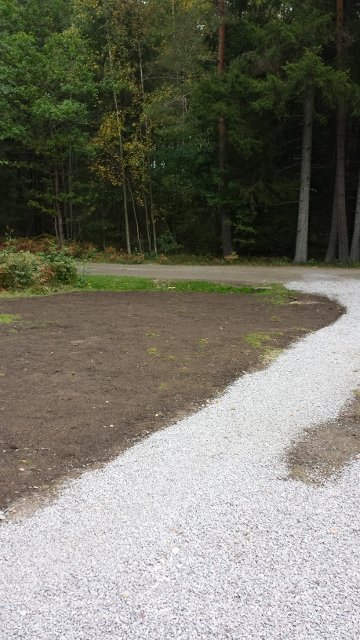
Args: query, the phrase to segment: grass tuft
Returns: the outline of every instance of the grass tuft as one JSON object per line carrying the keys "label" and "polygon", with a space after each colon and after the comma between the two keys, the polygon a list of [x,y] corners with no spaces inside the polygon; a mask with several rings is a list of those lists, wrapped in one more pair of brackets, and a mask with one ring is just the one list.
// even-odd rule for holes
{"label": "grass tuft", "polygon": [[18,319],[19,321],[21,317],[20,315],[10,314],[0,314],[0,324],[7,324],[5,325],[11,324],[17,321]]}
{"label": "grass tuft", "polygon": [[245,336],[244,335],[244,340],[251,346],[256,349],[261,349],[265,343],[271,340],[271,336],[270,335],[263,332],[253,332],[255,333],[250,333]]}

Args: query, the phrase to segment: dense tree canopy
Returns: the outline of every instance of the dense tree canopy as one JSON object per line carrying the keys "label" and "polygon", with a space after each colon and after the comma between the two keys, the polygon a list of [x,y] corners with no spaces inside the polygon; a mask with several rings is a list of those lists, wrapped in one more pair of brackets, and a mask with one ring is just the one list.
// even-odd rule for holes
{"label": "dense tree canopy", "polygon": [[360,194],[359,81],[360,1],[351,0],[111,0],[0,0],[0,234],[36,235],[55,232],[60,246],[67,240],[91,241],[99,245],[116,245],[126,250],[153,253],[183,250],[196,253],[235,253],[248,255],[295,256],[297,262],[306,262],[309,257],[359,261],[360,245]]}

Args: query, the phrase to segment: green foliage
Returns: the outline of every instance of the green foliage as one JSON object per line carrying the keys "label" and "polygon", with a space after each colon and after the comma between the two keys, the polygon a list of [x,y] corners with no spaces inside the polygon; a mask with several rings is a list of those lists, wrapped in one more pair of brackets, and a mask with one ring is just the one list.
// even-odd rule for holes
{"label": "green foliage", "polygon": [[52,279],[53,283],[64,285],[68,285],[75,284],[77,280],[77,262],[71,257],[63,253],[52,252],[52,253],[43,255],[43,259],[44,263],[50,266],[53,274]]}
{"label": "green foliage", "polygon": [[38,287],[75,284],[77,281],[77,265],[74,259],[66,255],[53,252],[48,254],[34,254],[27,251],[15,251],[11,249],[0,250],[0,289],[11,290],[19,290],[30,289],[33,287]]}
{"label": "green foliage", "polygon": [[39,257],[29,252],[13,252],[10,250],[0,251],[0,288],[9,289],[21,289],[30,287],[34,285],[40,277],[40,262]]}
{"label": "green foliage", "polygon": [[[359,85],[360,23],[358,2],[346,3],[346,23],[344,72],[337,69],[335,46],[335,4],[325,0],[292,0],[226,0],[226,67],[223,74],[217,73],[218,21],[213,0],[192,0],[132,2],[109,0],[48,0],[45,4],[34,0],[0,0],[1,41],[0,46],[0,235],[12,228],[17,235],[57,234],[58,244],[85,242],[117,249],[110,259],[125,261],[126,235],[124,209],[127,202],[131,245],[139,251],[135,261],[141,261],[145,252],[156,257],[155,242],[157,235],[158,251],[171,257],[181,250],[193,254],[219,254],[221,242],[218,208],[225,210],[231,221],[235,251],[245,259],[251,255],[292,255],[296,230],[301,150],[302,100],[309,85],[315,87],[315,112],[310,226],[310,259],[322,257],[328,236],[335,161],[335,112],[339,96],[347,106],[349,139],[346,148],[349,226],[353,226],[358,174],[360,93]],[[226,128],[226,161],[224,171],[218,169],[218,116],[224,117]]]}
{"label": "green foliage", "polygon": [[158,248],[161,253],[168,254],[176,253],[180,251],[182,247],[176,240],[173,234],[167,229],[164,233],[159,236],[157,240],[158,242]]}

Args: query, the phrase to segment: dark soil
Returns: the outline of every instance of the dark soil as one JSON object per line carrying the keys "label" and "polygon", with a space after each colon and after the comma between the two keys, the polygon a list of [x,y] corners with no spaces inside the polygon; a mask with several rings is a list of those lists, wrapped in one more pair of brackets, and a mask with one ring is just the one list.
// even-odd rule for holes
{"label": "dark soil", "polygon": [[290,478],[314,485],[322,484],[332,476],[341,471],[345,466],[353,461],[360,453],[360,395],[357,394],[354,400],[338,420],[331,421],[317,428],[306,430],[300,439],[296,441],[288,453],[289,474]]}
{"label": "dark soil", "polygon": [[[220,294],[129,292],[123,293],[97,292],[0,300],[0,313],[19,314],[20,319],[9,325],[0,325],[1,352],[0,373],[0,508],[8,508],[16,499],[45,494],[60,480],[73,472],[107,460],[146,435],[166,425],[215,396],[230,382],[242,373],[262,366],[272,353],[269,349],[282,349],[295,339],[334,321],[343,312],[338,305],[326,299],[313,296],[299,296],[292,302],[276,307],[268,299],[250,295],[226,295]],[[250,345],[244,338],[254,332],[265,332],[270,338],[261,349]]]}

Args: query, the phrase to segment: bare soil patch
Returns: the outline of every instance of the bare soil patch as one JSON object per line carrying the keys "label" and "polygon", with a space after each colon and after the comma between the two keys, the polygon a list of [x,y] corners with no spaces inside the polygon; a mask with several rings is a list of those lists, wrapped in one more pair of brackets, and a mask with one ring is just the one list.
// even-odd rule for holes
{"label": "bare soil patch", "polygon": [[[40,298],[4,299],[0,301],[0,313],[20,316],[10,324],[0,324],[1,355],[0,366],[0,508],[8,508],[16,499],[45,494],[60,480],[76,471],[106,461],[135,442],[197,407],[223,390],[225,386],[243,373],[259,367],[295,339],[334,321],[343,312],[339,305],[321,297],[300,295],[285,305],[275,306],[268,299],[252,295],[143,292],[76,293]],[[249,334],[266,335],[266,340],[248,340]]]}
{"label": "bare soil patch", "polygon": [[354,461],[356,457],[360,455],[360,394],[357,394],[354,400],[351,404],[338,419],[312,429],[306,430],[300,439],[296,441],[288,453],[289,474],[290,478],[314,485],[320,485],[333,476],[342,471],[344,467]]}

